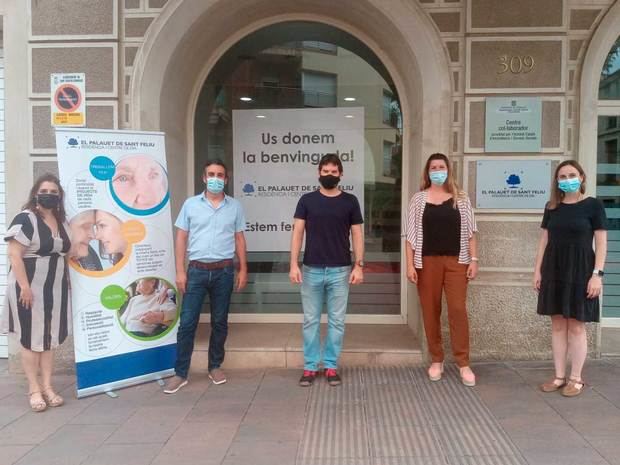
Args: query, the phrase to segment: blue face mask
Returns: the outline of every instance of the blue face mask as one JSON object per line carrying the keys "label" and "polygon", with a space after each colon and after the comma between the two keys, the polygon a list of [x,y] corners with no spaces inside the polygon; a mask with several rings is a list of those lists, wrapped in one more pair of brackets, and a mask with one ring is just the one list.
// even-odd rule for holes
{"label": "blue face mask", "polygon": [[581,180],[577,177],[573,178],[565,179],[558,181],[558,185],[559,189],[566,193],[574,193],[579,191],[581,186]]}
{"label": "blue face mask", "polygon": [[206,183],[206,187],[208,192],[215,194],[217,194],[221,193],[224,189],[225,183],[223,179],[215,177],[208,177]]}
{"label": "blue face mask", "polygon": [[443,171],[433,171],[429,172],[429,177],[432,183],[433,184],[438,185],[442,185],[444,184],[446,180],[448,175],[447,171],[441,170]]}

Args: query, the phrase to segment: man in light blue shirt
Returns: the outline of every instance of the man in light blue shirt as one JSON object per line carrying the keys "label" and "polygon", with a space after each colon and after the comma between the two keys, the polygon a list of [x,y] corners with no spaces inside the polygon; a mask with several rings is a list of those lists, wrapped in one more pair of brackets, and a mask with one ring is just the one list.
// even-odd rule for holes
{"label": "man in light blue shirt", "polygon": [[[173,394],[187,384],[195,334],[205,296],[209,293],[211,316],[211,334],[208,353],[208,363],[209,376],[215,385],[227,382],[221,367],[225,353],[224,347],[228,330],[228,315],[231,296],[234,285],[239,291],[247,284],[247,267],[244,214],[240,202],[224,194],[224,187],[228,180],[226,167],[220,159],[206,162],[203,173],[206,190],[202,193],[186,200],[175,223],[177,230],[175,249],[176,263],[176,283],[179,291],[184,294],[177,337],[177,358],[175,366],[175,377],[170,380],[163,392]],[[236,253],[239,261],[239,270],[235,278],[233,258]],[[190,261],[186,272],[185,265],[186,253]]]}

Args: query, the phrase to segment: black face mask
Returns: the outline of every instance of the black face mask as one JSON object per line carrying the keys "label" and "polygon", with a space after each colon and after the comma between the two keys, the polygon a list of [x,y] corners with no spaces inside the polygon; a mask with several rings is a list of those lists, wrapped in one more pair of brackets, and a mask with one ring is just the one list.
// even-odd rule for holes
{"label": "black face mask", "polygon": [[320,176],[319,179],[320,184],[326,189],[332,189],[336,187],[340,181],[340,176],[326,175],[324,176]]}
{"label": "black face mask", "polygon": [[54,209],[58,207],[60,200],[59,195],[53,194],[37,194],[36,199],[37,203],[42,207],[48,209]]}

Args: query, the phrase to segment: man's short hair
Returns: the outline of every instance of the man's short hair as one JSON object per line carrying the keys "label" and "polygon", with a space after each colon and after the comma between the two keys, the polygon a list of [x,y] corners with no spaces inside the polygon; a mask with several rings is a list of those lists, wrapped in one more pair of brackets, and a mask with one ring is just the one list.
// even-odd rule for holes
{"label": "man's short hair", "polygon": [[206,162],[203,167],[203,174],[206,174],[206,169],[207,171],[208,166],[215,165],[223,167],[225,172],[225,176],[227,177],[227,168],[225,164],[221,159],[217,158],[215,159],[211,159]]}
{"label": "man's short hair", "polygon": [[333,153],[326,153],[321,159],[318,166],[319,171],[324,165],[331,164],[336,165],[338,168],[340,173],[343,173],[343,166],[341,161],[337,154]]}

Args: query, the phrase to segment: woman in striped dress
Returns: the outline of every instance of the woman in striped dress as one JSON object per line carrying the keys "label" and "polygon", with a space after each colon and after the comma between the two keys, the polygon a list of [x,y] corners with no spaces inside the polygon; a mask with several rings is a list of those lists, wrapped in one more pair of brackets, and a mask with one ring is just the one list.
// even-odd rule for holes
{"label": "woman in striped dress", "polygon": [[5,239],[8,243],[8,253],[10,264],[2,323],[3,329],[17,334],[22,345],[21,360],[29,385],[30,405],[33,411],[40,412],[47,408],[61,406],[64,401],[52,388],[51,381],[53,366],[53,350],[64,341],[69,333],[71,324],[68,273],[65,258],[70,249],[69,230],[65,220],[64,193],[57,178],[49,173],[39,178],[32,188],[24,210],[15,217],[5,235]]}
{"label": "woman in striped dress", "polygon": [[430,156],[423,172],[421,190],[412,197],[409,207],[406,236],[407,276],[410,282],[417,284],[422,310],[424,327],[432,363],[427,372],[431,381],[439,381],[443,373],[444,354],[442,345],[441,328],[442,292],[446,293],[451,344],[455,361],[459,368],[462,383],[467,386],[475,386],[475,376],[469,366],[469,331],[466,304],[467,281],[475,278],[478,270],[476,227],[473,210],[467,194],[460,190],[455,181],[450,162],[444,154],[437,153]]}

